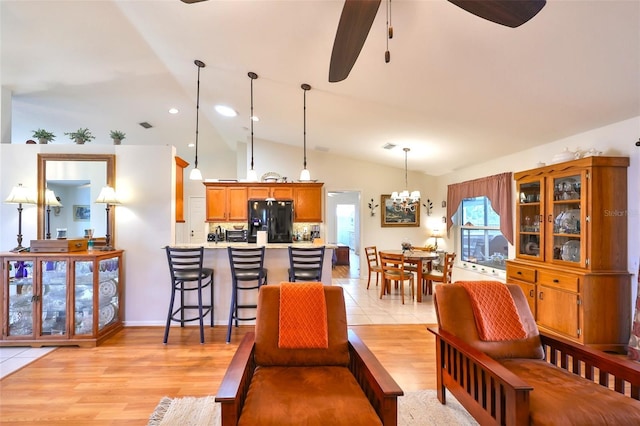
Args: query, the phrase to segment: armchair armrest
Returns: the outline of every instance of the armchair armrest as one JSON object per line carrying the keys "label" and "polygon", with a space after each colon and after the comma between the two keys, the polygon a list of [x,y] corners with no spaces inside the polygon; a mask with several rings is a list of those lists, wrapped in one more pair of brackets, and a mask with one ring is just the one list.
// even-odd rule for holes
{"label": "armchair armrest", "polygon": [[380,418],[384,425],[397,425],[397,397],[404,395],[402,390],[369,349],[356,334],[352,330],[348,330],[348,335],[350,358],[350,363],[349,368]]}
{"label": "armchair armrest", "polygon": [[491,424],[520,425],[529,423],[529,394],[533,388],[498,362],[455,336],[437,327],[430,327],[427,329],[436,336],[437,388],[438,396],[441,403],[445,404],[445,388],[449,390],[454,396],[472,415],[481,424]]}
{"label": "armchair armrest", "polygon": [[541,332],[541,340],[545,348],[545,357],[546,361],[570,372],[586,378],[634,399],[640,400],[640,364],[599,351],[590,348],[560,337]]}
{"label": "armchair armrest", "polygon": [[251,332],[245,335],[233,357],[216,395],[215,401],[221,403],[221,419],[223,425],[236,425],[239,419],[247,394],[255,368],[253,353],[254,353],[255,333]]}

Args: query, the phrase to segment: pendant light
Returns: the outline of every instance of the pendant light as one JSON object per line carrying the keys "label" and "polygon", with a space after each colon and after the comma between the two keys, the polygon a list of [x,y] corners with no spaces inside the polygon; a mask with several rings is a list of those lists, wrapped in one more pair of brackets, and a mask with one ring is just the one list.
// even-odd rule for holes
{"label": "pendant light", "polygon": [[304,154],[303,169],[300,174],[300,181],[311,181],[309,169],[307,169],[306,152],[306,92],[310,90],[311,86],[307,83],[300,85],[304,92],[303,115],[303,152]]}
{"label": "pendant light", "polygon": [[194,63],[198,68],[197,79],[197,93],[196,116],[196,121],[195,144],[195,156],[194,169],[192,169],[189,176],[190,180],[202,180],[202,174],[198,167],[198,142],[199,120],[199,104],[200,82],[200,69],[206,66],[203,62],[199,60],[195,60]]}
{"label": "pendant light", "polygon": [[253,128],[255,119],[254,115],[253,100],[253,81],[258,78],[257,74],[253,72],[249,72],[248,75],[251,80],[251,109],[250,113],[251,131],[251,160],[250,169],[247,174],[247,180],[250,182],[254,182],[258,181],[257,174],[254,168],[254,130]]}
{"label": "pendant light", "polygon": [[403,210],[406,211],[415,211],[420,199],[420,191],[412,191],[411,193],[407,190],[408,186],[407,181],[407,161],[408,153],[411,149],[406,147],[402,149],[405,153],[405,189],[399,193],[395,191],[391,194],[391,198],[393,202],[393,206],[394,210],[399,211]]}

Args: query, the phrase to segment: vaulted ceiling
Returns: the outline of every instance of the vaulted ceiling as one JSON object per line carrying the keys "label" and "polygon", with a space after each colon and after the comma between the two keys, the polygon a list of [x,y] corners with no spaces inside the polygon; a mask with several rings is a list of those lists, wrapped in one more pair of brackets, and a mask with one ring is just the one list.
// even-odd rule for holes
{"label": "vaulted ceiling", "polygon": [[[142,1],[21,1],[1,0],[1,84],[13,93],[14,114],[13,141],[29,139],[33,129],[49,125],[63,138],[62,132],[90,126],[98,116],[112,120],[106,127],[124,129],[130,141],[168,140],[187,156],[186,143],[193,142],[197,70],[193,59],[200,59],[208,65],[201,72],[200,118],[232,148],[249,137],[249,70],[260,75],[254,84],[255,139],[302,147],[302,82],[313,86],[307,94],[307,142],[309,149],[318,149],[344,156],[403,167],[403,147],[411,147],[409,167],[435,176],[479,162],[640,115],[640,1],[549,0],[539,15],[517,29],[507,28],[473,16],[445,0],[393,1],[391,19],[395,37],[389,41],[390,63],[385,62],[387,16],[383,2],[363,49],[348,79],[338,83],[328,83],[329,60],[343,1],[230,1],[210,0],[189,5],[178,0]],[[240,114],[234,118],[223,118],[213,111],[214,104],[228,104]],[[152,122],[156,136],[151,138],[137,123]],[[181,112],[171,117],[166,111],[173,106]],[[392,151],[382,149],[387,142],[398,146]]]}

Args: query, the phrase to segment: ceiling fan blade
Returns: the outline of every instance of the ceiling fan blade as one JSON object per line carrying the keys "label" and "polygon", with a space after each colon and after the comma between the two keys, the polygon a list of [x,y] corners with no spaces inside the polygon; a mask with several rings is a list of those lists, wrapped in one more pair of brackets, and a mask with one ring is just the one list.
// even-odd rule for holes
{"label": "ceiling fan blade", "polygon": [[378,9],[380,5],[381,0],[346,0],[342,11],[335,38],[331,57],[329,73],[329,82],[338,82],[343,80],[348,76],[356,61],[367,37],[376,15]]}
{"label": "ceiling fan blade", "polygon": [[207,1],[205,0],[180,0],[183,2],[187,4],[191,4],[203,1]]}
{"label": "ceiling fan blade", "polygon": [[448,1],[465,10],[477,16],[499,24],[514,28],[519,26],[525,23],[535,16],[546,4],[546,0],[448,0]]}

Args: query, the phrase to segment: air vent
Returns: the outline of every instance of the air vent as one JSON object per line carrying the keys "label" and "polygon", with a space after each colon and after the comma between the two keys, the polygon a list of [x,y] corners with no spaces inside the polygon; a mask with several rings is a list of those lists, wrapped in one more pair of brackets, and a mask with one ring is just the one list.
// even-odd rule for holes
{"label": "air vent", "polygon": [[325,152],[329,152],[329,148],[324,146],[316,146],[315,149],[316,151]]}
{"label": "air vent", "polygon": [[388,143],[383,146],[383,149],[390,150],[396,147],[397,145],[390,143]]}
{"label": "air vent", "polygon": [[139,125],[146,129],[152,128],[153,127],[150,123],[146,122],[143,122],[139,123]]}

